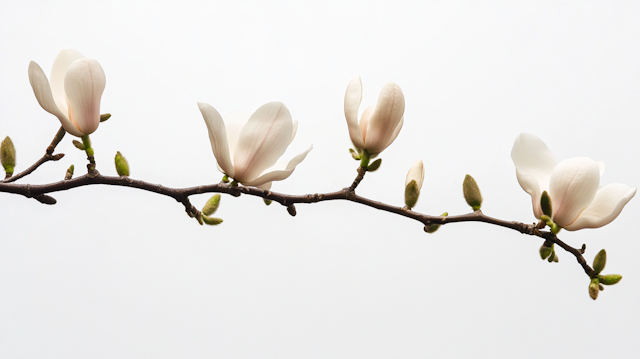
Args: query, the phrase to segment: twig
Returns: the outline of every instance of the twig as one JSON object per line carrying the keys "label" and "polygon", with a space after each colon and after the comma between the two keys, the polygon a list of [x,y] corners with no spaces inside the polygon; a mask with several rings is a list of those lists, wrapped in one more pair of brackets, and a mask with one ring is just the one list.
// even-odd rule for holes
{"label": "twig", "polygon": [[9,183],[13,182],[30,174],[35,171],[38,167],[47,162],[52,161],[57,161],[64,157],[64,154],[53,155],[55,148],[59,143],[67,132],[61,126],[54,138],[49,146],[47,147],[45,155],[37,161],[31,166],[22,172],[16,175],[0,180],[0,183]]}

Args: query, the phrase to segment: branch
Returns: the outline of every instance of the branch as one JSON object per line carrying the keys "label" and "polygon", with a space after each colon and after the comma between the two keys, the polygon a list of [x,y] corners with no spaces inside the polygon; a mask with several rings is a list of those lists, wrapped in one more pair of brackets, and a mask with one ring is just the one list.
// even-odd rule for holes
{"label": "branch", "polygon": [[59,143],[67,132],[61,126],[56,135],[49,146],[47,148],[45,155],[28,168],[22,172],[14,176],[8,177],[3,180],[0,180],[0,183],[8,183],[13,182],[30,174],[35,171],[38,167],[47,162],[52,161],[57,161],[64,157],[64,154],[53,155],[55,148]]}

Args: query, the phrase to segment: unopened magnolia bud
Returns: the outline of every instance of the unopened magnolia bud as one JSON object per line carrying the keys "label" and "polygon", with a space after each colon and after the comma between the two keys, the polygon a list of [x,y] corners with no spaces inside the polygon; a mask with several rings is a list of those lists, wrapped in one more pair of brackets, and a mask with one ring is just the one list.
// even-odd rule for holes
{"label": "unopened magnolia bud", "polygon": [[606,262],[606,252],[603,248],[595,257],[593,263],[593,269],[597,275],[598,274],[602,272],[601,271],[605,268]]}
{"label": "unopened magnolia bud", "polygon": [[72,140],[73,145],[77,148],[83,151],[85,150],[85,147],[83,143],[79,141],[75,140]]}
{"label": "unopened magnolia bud", "polygon": [[5,171],[7,176],[12,176],[16,162],[16,151],[13,142],[8,135],[0,144],[0,161]]}
{"label": "unopened magnolia bud", "polygon": [[215,213],[219,207],[221,196],[220,194],[215,194],[207,201],[202,210],[202,212],[205,216],[209,216]]}
{"label": "unopened magnolia bud", "polygon": [[[424,227],[424,231],[428,233],[433,233],[437,231],[441,226],[441,224],[430,224],[432,225],[427,225]],[[440,216],[444,217],[448,216],[448,212],[445,212]]]}
{"label": "unopened magnolia bud", "polygon": [[223,221],[224,220],[220,218],[210,217],[203,215],[202,214],[202,219],[205,224],[210,225],[218,225],[222,223]]}
{"label": "unopened magnolia bud", "polygon": [[292,216],[296,216],[297,212],[296,213],[296,209],[294,205],[289,205],[288,207],[287,205],[287,210],[290,215]]}
{"label": "unopened magnolia bud", "polygon": [[599,282],[598,278],[593,278],[589,286],[589,294],[592,299],[595,300],[597,299],[599,291]]}
{"label": "unopened magnolia bud", "polygon": [[424,178],[424,168],[422,160],[417,160],[412,166],[408,172],[405,182],[405,203],[409,209],[415,206],[419,197]]}
{"label": "unopened magnolia bud", "polygon": [[610,275],[599,275],[598,278],[600,282],[601,283],[605,285],[613,285],[619,282],[622,278],[622,276],[618,274],[612,274]]}
{"label": "unopened magnolia bud", "polygon": [[67,170],[65,176],[65,180],[69,180],[73,177],[74,171],[74,165],[72,164]]}
{"label": "unopened magnolia bud", "polygon": [[351,155],[354,160],[360,160],[361,158],[360,154],[356,151],[350,148],[349,151]]}
{"label": "unopened magnolia bud", "polygon": [[379,169],[382,159],[380,158],[376,160],[368,166],[367,167],[367,171],[369,172],[373,172]]}
{"label": "unopened magnolia bud", "polygon": [[104,113],[106,114],[101,114],[100,117],[100,122],[104,122],[108,120],[111,116],[111,114],[109,113]]}
{"label": "unopened magnolia bud", "polygon": [[200,215],[196,216],[196,218],[199,224],[202,225],[204,224],[203,220],[202,216],[203,218],[202,214],[198,214]]}
{"label": "unopened magnolia bud", "polygon": [[480,209],[483,199],[477,183],[473,177],[467,174],[464,180],[463,185],[463,191],[464,197],[466,201],[472,208],[475,211]]}
{"label": "unopened magnolia bud", "polygon": [[552,250],[548,258],[547,259],[549,263],[554,262],[556,257],[556,254],[554,250]]}
{"label": "unopened magnolia bud", "polygon": [[544,244],[540,247],[539,251],[540,255],[543,260],[547,259],[549,257],[553,250],[553,245],[550,247],[549,247]]}
{"label": "unopened magnolia bud", "polygon": [[273,201],[268,199],[263,199],[263,200],[265,204],[265,205],[269,206]]}
{"label": "unopened magnolia bud", "polygon": [[554,257],[553,262],[557,263],[559,262],[559,258],[557,254],[557,252],[556,254],[554,250]]}
{"label": "unopened magnolia bud", "polygon": [[116,153],[115,160],[115,165],[118,175],[123,176],[129,176],[130,174],[129,166],[127,160],[122,155],[119,151]]}
{"label": "unopened magnolia bud", "polygon": [[548,191],[544,191],[541,196],[540,203],[541,209],[543,214],[550,217],[552,216],[552,206],[550,197],[547,192]]}

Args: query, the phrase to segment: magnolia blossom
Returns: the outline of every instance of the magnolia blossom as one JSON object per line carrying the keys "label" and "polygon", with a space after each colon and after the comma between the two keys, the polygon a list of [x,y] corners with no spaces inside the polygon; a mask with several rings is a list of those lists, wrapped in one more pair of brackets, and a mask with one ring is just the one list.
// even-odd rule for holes
{"label": "magnolia blossom", "polygon": [[408,172],[406,177],[405,186],[405,204],[410,208],[414,207],[419,197],[421,188],[423,184],[424,176],[424,168],[422,160],[417,160],[413,165]]}
{"label": "magnolia blossom", "polygon": [[100,122],[100,100],[106,84],[105,72],[96,60],[85,58],[78,50],[66,49],[59,53],[53,64],[49,81],[40,66],[32,60],[29,65],[29,79],[35,95],[39,103],[44,110],[58,117],[63,127],[68,133],[79,137],[93,133],[97,129]]}
{"label": "magnolia blossom", "polygon": [[284,104],[279,102],[271,102],[262,106],[252,114],[244,112],[240,112],[228,115],[225,122],[215,108],[206,103],[197,102],[207,126],[212,149],[220,171],[236,181],[248,186],[254,186],[263,189],[270,189],[272,181],[285,180],[291,175],[296,167],[306,156],[312,147],[294,157],[285,165],[279,166],[268,172],[263,171],[273,166],[284,153],[294,138],[297,130],[298,121],[292,121],[290,113]]}
{"label": "magnolia blossom", "polygon": [[604,164],[585,157],[571,158],[557,164],[553,155],[543,141],[533,134],[523,133],[516,138],[511,154],[516,170],[517,179],[523,189],[531,195],[534,214],[539,219],[543,214],[540,205],[540,199],[543,192],[547,191],[551,200],[552,210],[552,220],[559,226],[571,231],[586,228],[598,228],[611,222],[617,217],[628,202],[636,194],[636,189],[623,184],[611,184],[599,187],[600,177],[604,171]]}
{"label": "magnolia blossom", "polygon": [[358,112],[362,97],[362,85],[360,77],[356,77],[348,85],[345,96],[344,107],[350,138],[355,147],[360,150],[367,150],[370,155],[377,155],[385,149],[396,139],[403,124],[403,117],[405,106],[405,100],[401,89],[397,84],[390,82],[384,85],[379,95],[378,102],[364,110],[358,124]]}

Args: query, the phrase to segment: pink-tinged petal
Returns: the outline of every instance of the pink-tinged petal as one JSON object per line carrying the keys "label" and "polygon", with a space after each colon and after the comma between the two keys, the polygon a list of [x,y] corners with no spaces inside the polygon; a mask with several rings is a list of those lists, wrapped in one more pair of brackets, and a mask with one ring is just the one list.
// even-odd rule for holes
{"label": "pink-tinged petal", "polygon": [[403,126],[404,120],[404,118],[401,118],[401,119],[397,126],[392,135],[384,146],[385,149],[394,142]]}
{"label": "pink-tinged petal", "polygon": [[69,119],[83,134],[91,134],[97,129],[100,122],[100,103],[102,94],[106,84],[106,78],[103,69],[97,61],[92,59],[83,58],[77,60],[69,67],[64,80],[64,86],[66,98],[69,105]]}
{"label": "pink-tinged petal", "polygon": [[68,70],[72,63],[81,58],[85,58],[86,57],[76,50],[70,49],[64,49],[59,53],[54,61],[51,72],[50,81],[51,79],[51,89],[53,97],[60,110],[66,114],[68,113],[67,102],[65,95],[65,77]]}
{"label": "pink-tinged petal", "polygon": [[[549,188],[549,179],[552,172],[556,166],[556,161],[553,155],[546,145],[541,139],[534,135],[529,133],[521,133],[516,139],[512,149],[511,156],[517,171],[520,175],[528,177],[533,176],[537,181],[539,186],[538,195]],[[523,189],[531,195],[533,186],[531,181],[524,181],[528,187]],[[539,197],[533,201],[539,201]]]}
{"label": "pink-tinged petal", "polygon": [[588,207],[593,201],[599,186],[600,172],[600,168],[597,162],[585,157],[567,159],[559,163],[553,171],[550,178],[549,193],[551,200],[553,211],[553,221],[562,228],[573,223],[584,209]]}
{"label": "pink-tinged petal", "polygon": [[208,103],[198,102],[198,106],[204,118],[208,131],[212,150],[217,162],[219,169],[229,177],[234,178],[234,169],[229,152],[229,146],[227,140],[227,132],[224,121],[216,109]]}
{"label": "pink-tinged petal", "polygon": [[257,178],[264,170],[274,165],[278,159],[286,150],[290,142],[293,126],[290,112],[282,102],[271,102],[260,107],[249,119],[240,134],[234,155],[235,179],[241,183],[250,182]]}
{"label": "pink-tinged petal", "polygon": [[229,155],[232,160],[234,157],[235,150],[238,140],[239,136],[242,130],[251,116],[253,114],[249,111],[237,111],[224,116],[225,126],[226,126],[227,140],[229,144]]}
{"label": "pink-tinged petal", "polygon": [[402,118],[405,110],[405,100],[401,88],[393,82],[389,82],[383,86],[381,91],[374,111],[369,121],[365,143],[366,143],[366,148],[372,154],[378,154],[384,150]]}
{"label": "pink-tinged petal", "polygon": [[516,173],[517,179],[523,190],[531,196],[532,201],[532,205],[534,216],[539,219],[542,214],[540,206],[540,199],[543,191],[541,189],[538,180],[535,176],[531,175],[523,174],[516,169]]}
{"label": "pink-tinged petal", "polygon": [[32,61],[31,60],[29,67],[29,79],[35,95],[39,103],[43,109],[57,117],[60,121],[64,129],[71,134],[79,137],[84,134],[74,127],[65,114],[59,109],[54,100],[52,95],[50,86],[45,74],[38,64]]}
{"label": "pink-tinged petal", "polygon": [[360,77],[354,77],[349,84],[345,94],[344,107],[345,115],[347,122],[349,134],[352,142],[357,149],[364,149],[364,139],[363,134],[358,124],[358,111],[362,98],[362,85]]}
{"label": "pink-tinged petal", "polygon": [[298,164],[304,160],[309,152],[312,150],[313,146],[310,146],[308,149],[301,153],[296,156],[291,160],[289,162],[284,170],[275,170],[264,174],[254,180],[250,182],[242,182],[243,185],[250,186],[254,186],[260,188],[261,185],[275,181],[280,181],[285,179],[289,177],[293,172]]}
{"label": "pink-tinged petal", "polygon": [[576,221],[564,228],[571,231],[587,228],[597,228],[608,224],[614,220],[621,212],[624,207],[636,193],[636,189],[623,184],[609,184],[599,189],[593,201],[579,216]]}
{"label": "pink-tinged petal", "polygon": [[298,121],[294,120],[292,122],[293,129],[292,127],[292,132],[291,139],[289,143],[290,144],[291,144],[295,137],[298,129]]}
{"label": "pink-tinged petal", "polygon": [[405,186],[409,184],[411,181],[415,180],[419,190],[422,187],[424,178],[424,166],[422,160],[418,160],[413,164],[408,173],[406,177]]}
{"label": "pink-tinged petal", "polygon": [[360,119],[359,126],[360,129],[364,140],[364,147],[362,148],[367,148],[367,144],[366,137],[369,121],[375,109],[375,105],[371,105],[364,110]]}

